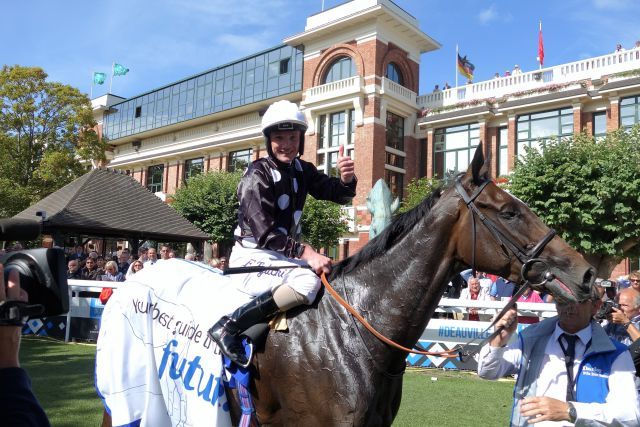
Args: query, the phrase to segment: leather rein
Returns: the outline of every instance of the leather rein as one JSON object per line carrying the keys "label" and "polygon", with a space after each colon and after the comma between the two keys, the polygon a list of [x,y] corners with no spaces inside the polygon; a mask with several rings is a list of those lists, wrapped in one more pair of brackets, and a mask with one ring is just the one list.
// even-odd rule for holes
{"label": "leather rein", "polygon": [[[480,336],[489,331],[500,319],[510,309],[514,306],[518,298],[532,285],[528,279],[532,266],[537,263],[541,263],[547,268],[543,280],[535,285],[540,286],[557,278],[550,272],[546,263],[537,257],[557,233],[552,229],[536,244],[527,250],[515,242],[499,229],[496,224],[479,210],[474,201],[491,181],[487,180],[477,187],[470,197],[461,184],[461,177],[457,177],[455,184],[455,190],[465,203],[471,214],[472,230],[472,270],[475,274],[476,216],[488,230],[496,242],[500,244],[505,253],[511,252],[522,264],[521,275],[524,283],[503,308]],[[449,350],[438,352],[415,350],[405,347],[386,337],[369,324],[350,304],[341,297],[329,283],[324,273],[321,273],[321,280],[325,288],[334,299],[341,305],[372,334],[381,341],[394,348],[409,353],[447,358],[460,358],[472,355],[501,332],[503,328],[498,328],[490,335],[477,344],[475,350],[469,350],[470,346],[475,344],[475,339],[463,346],[459,345]]]}

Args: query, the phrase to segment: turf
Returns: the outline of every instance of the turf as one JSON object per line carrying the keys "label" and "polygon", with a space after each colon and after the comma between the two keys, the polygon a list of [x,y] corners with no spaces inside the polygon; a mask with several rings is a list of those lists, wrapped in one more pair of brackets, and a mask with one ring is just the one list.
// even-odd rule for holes
{"label": "turf", "polygon": [[[393,425],[398,427],[459,426],[481,425],[487,427],[508,425],[513,387],[513,381],[492,382],[479,379],[473,373],[432,369],[419,369],[409,368],[405,374],[403,396],[400,410]],[[24,338],[21,351],[22,366],[27,370],[32,379],[34,391],[49,417],[52,425],[58,427],[99,426],[102,418],[102,404],[94,388],[94,368],[95,346],[83,344],[67,344],[49,339],[35,338]]]}

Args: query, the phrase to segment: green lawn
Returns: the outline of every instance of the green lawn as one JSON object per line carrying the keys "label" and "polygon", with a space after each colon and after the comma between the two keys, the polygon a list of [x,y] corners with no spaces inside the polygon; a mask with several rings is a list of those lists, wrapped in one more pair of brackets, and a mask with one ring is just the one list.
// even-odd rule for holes
{"label": "green lawn", "polygon": [[[409,369],[405,377],[402,404],[394,425],[399,427],[432,426],[436,427],[478,425],[486,427],[507,425],[509,419],[513,381],[492,382],[479,379],[472,373],[431,369]],[[46,411],[54,427],[99,426],[102,418],[102,405],[94,390],[94,364],[95,346],[82,344],[67,344],[48,339],[34,338],[23,338],[21,354],[22,365],[31,376],[35,393]]]}

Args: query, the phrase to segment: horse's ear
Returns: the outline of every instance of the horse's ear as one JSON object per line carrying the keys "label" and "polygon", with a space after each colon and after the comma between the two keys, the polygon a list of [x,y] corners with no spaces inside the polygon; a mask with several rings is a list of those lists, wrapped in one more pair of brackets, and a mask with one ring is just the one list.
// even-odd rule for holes
{"label": "horse's ear", "polygon": [[484,143],[480,142],[477,147],[472,161],[467,172],[468,175],[470,171],[474,184],[479,185],[485,181],[489,179],[489,158],[485,162],[483,144]]}

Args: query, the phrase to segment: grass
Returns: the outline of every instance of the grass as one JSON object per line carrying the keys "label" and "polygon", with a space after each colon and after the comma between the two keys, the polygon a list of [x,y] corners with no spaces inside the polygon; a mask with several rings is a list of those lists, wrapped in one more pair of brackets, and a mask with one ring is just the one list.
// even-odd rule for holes
{"label": "grass", "polygon": [[[404,390],[400,411],[394,423],[395,427],[436,427],[479,425],[486,427],[507,425],[510,413],[513,381],[492,382],[479,379],[473,373],[465,372],[410,368],[404,377]],[[22,366],[27,370],[32,379],[34,391],[54,427],[99,426],[102,419],[102,404],[94,388],[94,368],[95,346],[84,344],[69,344],[49,339],[28,337],[23,339],[21,353]]]}

